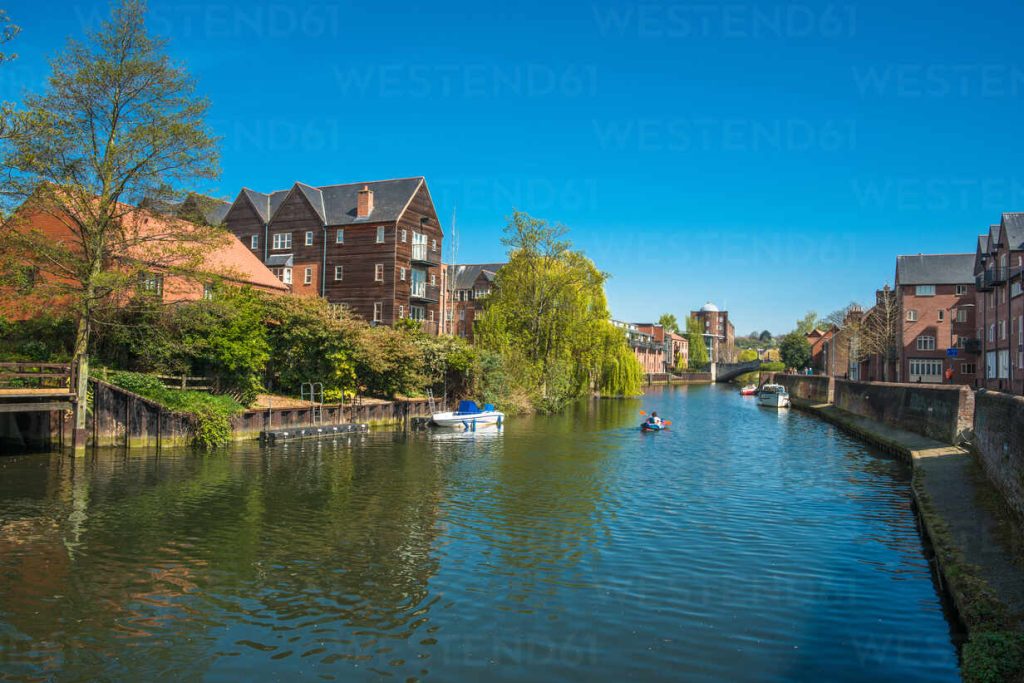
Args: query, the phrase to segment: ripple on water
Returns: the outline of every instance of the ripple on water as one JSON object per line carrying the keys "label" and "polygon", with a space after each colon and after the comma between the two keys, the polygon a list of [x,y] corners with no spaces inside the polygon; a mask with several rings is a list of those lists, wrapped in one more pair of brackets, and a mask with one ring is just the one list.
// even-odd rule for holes
{"label": "ripple on water", "polygon": [[[262,678],[564,680],[957,680],[956,654],[914,525],[905,466],[804,415],[762,410],[725,389],[652,389],[643,401],[603,402],[559,416],[514,419],[502,434],[372,434],[270,448],[239,443],[223,454],[202,456],[181,452],[99,456],[80,462],[19,458],[0,460],[0,650],[6,677],[22,681],[59,673],[66,678]],[[639,409],[655,409],[674,421],[672,431],[648,435],[636,430]]]}

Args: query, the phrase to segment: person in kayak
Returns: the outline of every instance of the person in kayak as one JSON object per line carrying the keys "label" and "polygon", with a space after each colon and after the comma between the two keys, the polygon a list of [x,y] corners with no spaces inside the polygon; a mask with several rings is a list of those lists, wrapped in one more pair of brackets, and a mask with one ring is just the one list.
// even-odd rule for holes
{"label": "person in kayak", "polygon": [[661,418],[659,418],[656,411],[653,411],[648,419],[649,424],[657,426],[661,426],[662,422]]}

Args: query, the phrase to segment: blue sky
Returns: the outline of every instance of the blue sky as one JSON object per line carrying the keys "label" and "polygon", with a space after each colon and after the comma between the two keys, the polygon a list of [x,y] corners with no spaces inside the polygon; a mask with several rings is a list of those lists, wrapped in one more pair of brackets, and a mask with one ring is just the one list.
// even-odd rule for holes
{"label": "blue sky", "polygon": [[[210,123],[223,138],[222,179],[206,191],[232,198],[243,185],[267,192],[300,180],[314,185],[424,174],[445,224],[457,210],[461,263],[502,259],[501,229],[513,207],[571,227],[573,241],[611,275],[607,290],[614,316],[642,322],[668,310],[681,316],[709,299],[728,308],[741,335],[755,329],[786,330],[809,308],[824,314],[854,300],[870,302],[875,288],[892,280],[896,254],[972,251],[974,237],[1007,210],[1024,210],[1024,137],[1021,133],[1024,67],[1018,41],[1024,6],[1008,2],[724,3],[594,1],[590,3],[519,2],[503,7],[474,2],[151,2],[150,29],[169,37],[173,56],[186,62],[212,103]],[[25,88],[38,88],[46,75],[46,58],[105,11],[102,3],[16,2],[7,11],[24,30],[13,45],[20,59],[2,69],[0,97],[15,101]]]}

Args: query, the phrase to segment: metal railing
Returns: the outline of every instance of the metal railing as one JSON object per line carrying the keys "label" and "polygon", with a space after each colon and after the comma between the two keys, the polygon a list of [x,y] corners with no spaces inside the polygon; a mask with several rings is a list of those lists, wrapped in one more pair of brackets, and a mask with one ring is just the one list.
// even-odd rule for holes
{"label": "metal railing", "polygon": [[427,244],[413,244],[412,251],[411,260],[415,262],[424,263],[432,265],[436,265],[440,263],[440,257],[439,253],[430,250]]}

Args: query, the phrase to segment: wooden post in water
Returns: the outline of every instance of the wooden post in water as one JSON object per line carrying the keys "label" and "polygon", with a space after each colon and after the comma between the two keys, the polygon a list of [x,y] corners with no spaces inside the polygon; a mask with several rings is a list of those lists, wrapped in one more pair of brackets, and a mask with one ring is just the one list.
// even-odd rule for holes
{"label": "wooden post in water", "polygon": [[74,419],[72,441],[72,449],[74,457],[85,456],[87,435],[86,424],[88,378],[89,368],[88,356],[83,354],[77,361],[77,368],[73,364],[71,376],[75,381],[75,386],[70,388],[76,391],[76,399],[74,407]]}

